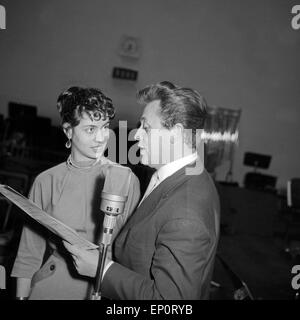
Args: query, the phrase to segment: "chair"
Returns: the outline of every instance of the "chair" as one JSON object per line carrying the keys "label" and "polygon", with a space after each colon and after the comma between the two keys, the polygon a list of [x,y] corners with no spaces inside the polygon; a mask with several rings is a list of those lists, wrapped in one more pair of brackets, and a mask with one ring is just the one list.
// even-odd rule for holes
{"label": "chair", "polygon": [[276,192],[276,185],[277,177],[275,176],[263,174],[255,172],[249,172],[245,174],[244,183],[245,188],[257,190],[264,191]]}
{"label": "chair", "polygon": [[293,256],[299,254],[300,254],[300,246],[296,247],[291,247],[291,243],[293,239],[300,241],[300,178],[293,178],[287,182],[287,222],[285,236],[285,245],[286,243],[285,251]]}

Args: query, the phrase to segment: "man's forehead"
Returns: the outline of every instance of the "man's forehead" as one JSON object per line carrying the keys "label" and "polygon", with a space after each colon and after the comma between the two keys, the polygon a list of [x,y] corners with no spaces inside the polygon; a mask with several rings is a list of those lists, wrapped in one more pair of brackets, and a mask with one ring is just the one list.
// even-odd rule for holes
{"label": "man's forehead", "polygon": [[154,120],[152,119],[159,117],[160,119],[160,112],[159,114],[160,106],[160,101],[158,100],[154,100],[146,105],[143,112],[141,119],[142,120]]}

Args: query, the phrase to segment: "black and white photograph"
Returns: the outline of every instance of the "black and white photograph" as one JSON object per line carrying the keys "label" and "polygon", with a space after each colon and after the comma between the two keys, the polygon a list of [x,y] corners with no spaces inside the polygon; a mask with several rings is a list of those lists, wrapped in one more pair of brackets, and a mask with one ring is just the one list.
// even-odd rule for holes
{"label": "black and white photograph", "polygon": [[101,313],[109,318],[190,318],[202,308],[199,300],[222,301],[300,301],[300,11],[300,1],[294,0],[51,0],[0,0],[0,303],[9,302],[24,306],[31,302],[17,300],[101,300]]}

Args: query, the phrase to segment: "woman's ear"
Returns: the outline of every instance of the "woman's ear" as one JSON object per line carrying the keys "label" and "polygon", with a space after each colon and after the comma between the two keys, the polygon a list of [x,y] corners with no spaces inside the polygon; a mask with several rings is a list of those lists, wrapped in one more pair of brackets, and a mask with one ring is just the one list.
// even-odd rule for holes
{"label": "woman's ear", "polygon": [[65,134],[68,139],[71,139],[72,137],[73,132],[72,127],[69,123],[63,123],[62,128],[63,126],[63,130]]}

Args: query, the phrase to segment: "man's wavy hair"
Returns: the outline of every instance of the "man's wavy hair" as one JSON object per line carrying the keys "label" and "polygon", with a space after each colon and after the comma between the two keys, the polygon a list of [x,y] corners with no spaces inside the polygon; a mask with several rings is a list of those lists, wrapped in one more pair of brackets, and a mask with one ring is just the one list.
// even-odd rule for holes
{"label": "man's wavy hair", "polygon": [[196,139],[195,135],[197,129],[203,129],[207,113],[207,104],[205,98],[196,91],[190,88],[180,87],[168,81],[164,81],[153,85],[148,86],[137,92],[137,99],[140,104],[145,105],[153,101],[158,100],[160,101],[160,114],[162,126],[170,130],[175,124],[180,123],[183,125],[184,129],[192,129],[192,136],[186,135],[187,141],[194,149],[196,146]]}
{"label": "man's wavy hair", "polygon": [[75,86],[68,89],[60,94],[57,100],[57,108],[60,114],[62,123],[69,123],[73,127],[77,126],[85,113],[93,120],[99,121],[101,118],[104,122],[107,118],[109,119],[113,119],[115,115],[114,107],[111,99],[103,94],[99,89],[93,88],[86,88]]}

